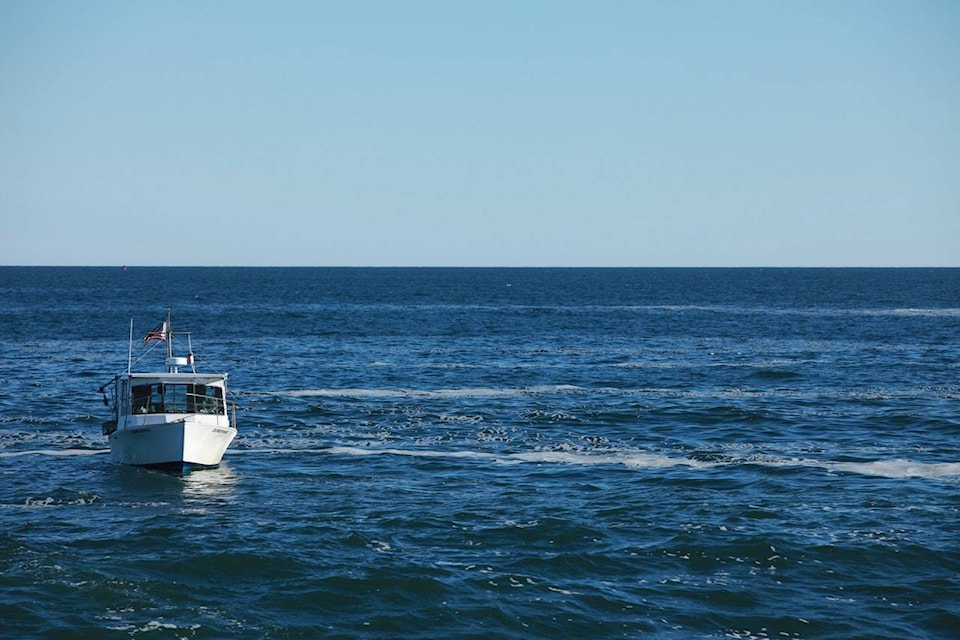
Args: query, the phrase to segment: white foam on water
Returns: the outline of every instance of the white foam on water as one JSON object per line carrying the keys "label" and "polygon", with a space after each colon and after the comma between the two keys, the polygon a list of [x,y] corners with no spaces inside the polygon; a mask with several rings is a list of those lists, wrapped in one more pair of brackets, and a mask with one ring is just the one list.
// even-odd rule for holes
{"label": "white foam on water", "polygon": [[339,455],[369,456],[378,455],[384,455],[429,458],[475,459],[496,461],[499,456],[495,454],[475,451],[444,451],[411,449],[351,447],[347,446],[339,446],[321,450],[318,452]]}
{"label": "white foam on water", "polygon": [[152,620],[139,627],[135,625],[109,626],[107,628],[112,630],[129,632],[132,637],[141,633],[148,634],[161,633],[165,631],[180,631],[189,632],[189,636],[177,636],[180,637],[188,637],[193,635],[202,625],[196,624],[181,627],[175,624],[164,622],[160,620]]}
{"label": "white foam on water", "polygon": [[[413,399],[417,400],[487,398],[518,398],[547,395],[599,395],[713,399],[761,397],[794,398],[872,398],[883,399],[929,397],[955,398],[958,392],[956,386],[928,387],[897,387],[893,389],[790,390],[781,388],[764,390],[736,388],[695,390],[655,387],[620,388],[616,387],[596,387],[592,388],[565,384],[509,388],[489,388],[485,387],[429,389],[393,388],[332,388],[304,389],[270,392],[249,392],[249,395],[304,397],[370,399]],[[749,363],[675,363],[639,362],[618,363],[611,366],[623,368],[670,368],[685,367],[698,368],[732,366],[762,370],[768,368],[776,370],[801,361],[786,362],[770,361]],[[792,373],[788,368],[784,373]]]}
{"label": "white foam on water", "polygon": [[[40,507],[79,506],[91,505],[100,500],[100,496],[86,492],[80,492],[75,498],[66,500],[49,496],[42,498],[29,498],[24,501],[23,506],[28,507]],[[6,507],[12,505],[2,505]]]}
{"label": "white foam on water", "polygon": [[35,450],[8,452],[0,452],[0,458],[9,458],[34,455],[63,457],[70,456],[84,456],[97,455],[109,453],[109,449],[43,449],[41,450]]}
{"label": "white foam on water", "polygon": [[886,310],[881,310],[878,315],[910,316],[931,317],[948,317],[946,318],[960,317],[960,308],[901,308],[883,312]]}
{"label": "white foam on water", "polygon": [[511,454],[507,457],[512,461],[532,463],[550,463],[586,466],[609,465],[620,465],[635,469],[659,469],[680,466],[699,468],[716,466],[716,463],[700,461],[684,457],[676,457],[647,453],[606,453],[600,454],[563,451],[536,451],[523,453]]}
{"label": "white foam on water", "polygon": [[919,477],[935,479],[947,478],[960,475],[960,463],[924,463],[903,459],[889,459],[861,463],[847,462],[838,462],[830,464],[828,468],[835,470],[888,478],[908,478]]}
{"label": "white foam on water", "polygon": [[645,453],[609,453],[597,454],[562,451],[541,450],[526,452],[500,454],[467,450],[455,451],[444,451],[423,449],[373,448],[339,446],[317,451],[337,455],[363,456],[386,455],[422,458],[483,460],[498,464],[559,464],[581,466],[621,465],[636,469],[658,469],[682,466],[701,468],[716,466],[717,463],[699,461],[683,457],[674,457]]}
{"label": "white foam on water", "polygon": [[581,466],[620,466],[640,470],[653,470],[680,467],[701,470],[748,464],[765,467],[799,467],[896,479],[917,478],[944,479],[960,479],[960,462],[942,463],[924,463],[906,459],[877,460],[865,462],[845,462],[804,458],[782,458],[772,455],[735,457],[724,460],[699,460],[682,456],[672,456],[640,451],[611,451],[596,453],[565,450],[537,450],[509,453],[498,453],[469,450],[452,450],[385,448],[346,446],[335,446],[321,449],[296,449],[284,448],[238,449],[228,450],[226,455],[253,454],[318,454],[352,456],[395,456],[415,458],[477,460],[503,465],[524,464],[547,464]]}
{"label": "white foam on water", "polygon": [[356,397],[360,398],[365,397],[396,397],[398,394],[397,390],[373,389],[345,388],[343,389],[311,389],[277,392],[272,395],[285,395],[297,397]]}
{"label": "white foam on water", "polygon": [[737,462],[774,467],[803,467],[824,469],[833,472],[840,472],[896,479],[914,478],[947,479],[960,476],[960,463],[924,463],[906,459],[894,459],[854,462],[794,458],[790,459],[783,459],[772,456],[746,458]]}
{"label": "white foam on water", "polygon": [[471,388],[426,390],[402,388],[386,389],[347,388],[339,389],[308,389],[273,392],[277,395],[284,395],[298,397],[336,397],[359,398],[413,398],[424,399],[502,397],[516,397],[534,395],[581,392],[583,388],[573,385],[542,385],[540,386],[513,388]]}

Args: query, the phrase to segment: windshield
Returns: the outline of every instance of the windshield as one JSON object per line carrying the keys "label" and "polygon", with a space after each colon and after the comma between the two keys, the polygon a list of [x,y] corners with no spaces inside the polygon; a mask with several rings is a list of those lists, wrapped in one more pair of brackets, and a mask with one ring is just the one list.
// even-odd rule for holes
{"label": "windshield", "polygon": [[223,388],[200,384],[175,384],[153,383],[132,386],[132,413],[148,414],[153,413],[191,413],[224,414]]}

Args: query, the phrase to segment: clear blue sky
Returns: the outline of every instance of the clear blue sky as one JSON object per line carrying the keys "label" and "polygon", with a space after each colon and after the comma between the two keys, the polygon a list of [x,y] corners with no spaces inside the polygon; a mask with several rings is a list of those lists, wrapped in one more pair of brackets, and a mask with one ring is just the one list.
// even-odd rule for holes
{"label": "clear blue sky", "polygon": [[131,2],[2,0],[0,4],[0,264],[106,265],[819,266],[960,266],[960,2],[903,0],[611,1],[193,1]]}

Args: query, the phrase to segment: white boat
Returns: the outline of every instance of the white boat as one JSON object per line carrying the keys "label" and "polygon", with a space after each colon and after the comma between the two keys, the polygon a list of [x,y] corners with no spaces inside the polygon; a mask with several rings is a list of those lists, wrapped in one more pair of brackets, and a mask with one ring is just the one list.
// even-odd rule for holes
{"label": "white boat", "polygon": [[[166,372],[148,373],[134,372],[132,355],[133,325],[131,320],[130,353],[127,369],[101,388],[105,403],[114,409],[113,419],[103,423],[103,433],[108,436],[113,459],[117,462],[185,474],[193,468],[218,467],[225,451],[238,432],[235,427],[235,408],[227,404],[226,373],[208,374],[196,372],[190,334],[186,334],[188,346],[187,357],[173,356],[173,335],[169,312],[167,319],[143,338],[145,345],[155,341],[166,342]],[[106,388],[112,384],[112,398],[107,397]]]}

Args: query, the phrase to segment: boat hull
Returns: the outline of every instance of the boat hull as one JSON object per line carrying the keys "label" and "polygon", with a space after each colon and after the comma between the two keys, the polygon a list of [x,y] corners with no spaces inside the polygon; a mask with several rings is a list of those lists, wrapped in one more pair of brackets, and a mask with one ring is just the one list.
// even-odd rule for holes
{"label": "boat hull", "polygon": [[231,426],[207,422],[197,419],[185,418],[169,422],[142,424],[119,429],[110,434],[111,455],[114,461],[124,464],[172,470],[182,472],[192,467],[218,467],[226,449],[238,432]]}

